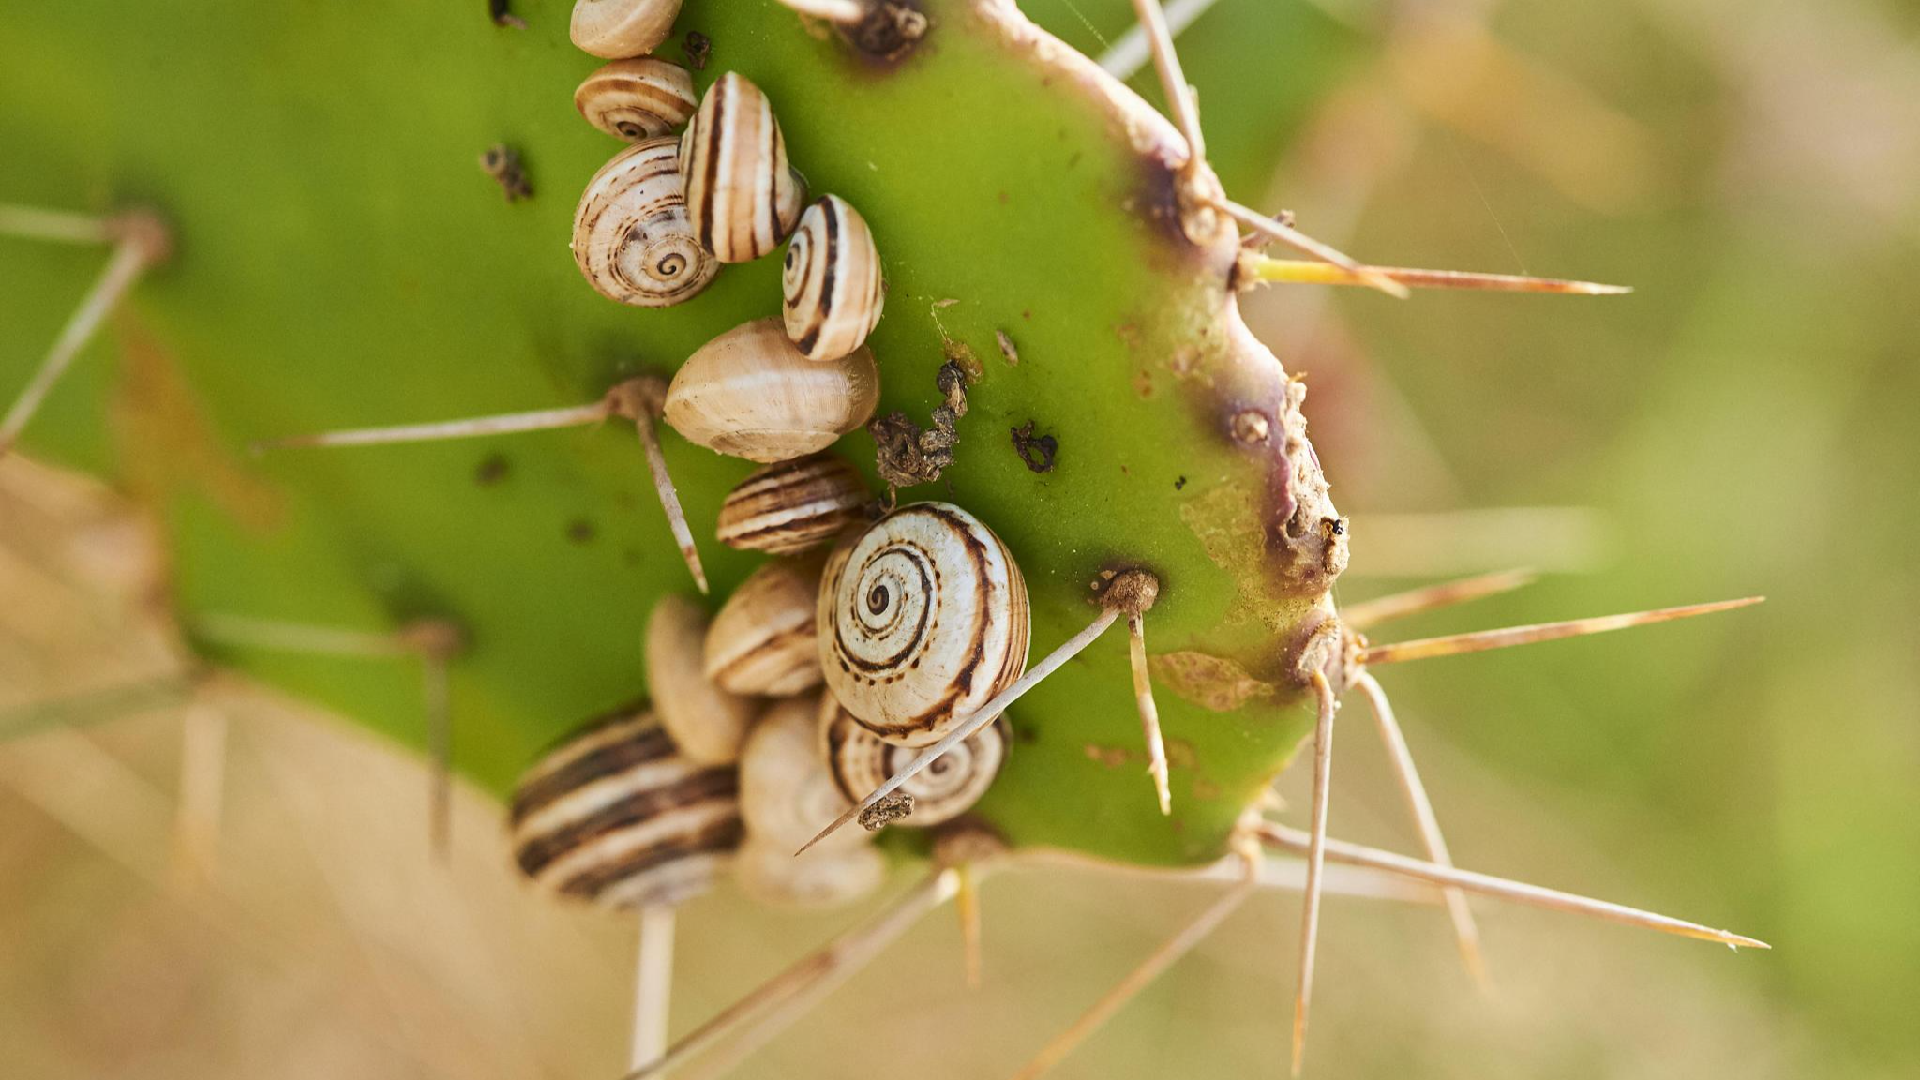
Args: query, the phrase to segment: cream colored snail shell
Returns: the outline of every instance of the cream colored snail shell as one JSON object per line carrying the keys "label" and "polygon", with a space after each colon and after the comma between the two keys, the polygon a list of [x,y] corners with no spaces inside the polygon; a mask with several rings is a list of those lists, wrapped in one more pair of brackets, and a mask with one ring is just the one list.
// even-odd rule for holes
{"label": "cream colored snail shell", "polygon": [[744,834],[735,769],[700,766],[679,754],[664,728],[646,710],[624,710],[566,739],[522,777],[511,800],[510,831],[516,862],[523,873],[545,890],[607,908],[674,905],[707,889]]}
{"label": "cream colored snail shell", "polygon": [[[780,701],[769,710],[747,741],[740,762],[740,799],[748,837],[784,848],[789,855],[850,806],[821,752],[818,723],[822,707],[818,694]],[[825,838],[816,848],[842,852],[867,845],[870,838],[863,830],[843,829]]]}
{"label": "cream colored snail shell", "polygon": [[789,242],[783,269],[784,323],[787,335],[810,360],[826,360],[842,356],[862,346],[879,321],[884,303],[879,255],[872,233],[861,214],[838,195],[822,196],[807,208]]}
{"label": "cream colored snail shell", "polygon": [[777,319],[748,322],[708,342],[684,363],[671,382],[664,406],[665,421],[687,440],[728,455],[765,463],[786,461],[825,449],[842,435],[863,425],[872,415],[879,396],[879,374],[871,353],[864,348],[830,363],[809,362],[787,338]]}
{"label": "cream colored snail shell", "polygon": [[887,859],[870,844],[847,850],[810,850],[796,858],[792,846],[751,838],[742,846],[732,864],[735,879],[744,895],[767,906],[806,909],[832,908],[857,901],[878,889],[886,878]]}
{"label": "cream colored snail shell", "polygon": [[819,596],[819,658],[829,690],[862,725],[889,742],[920,748],[938,741],[959,719],[971,714],[1022,674],[1028,654],[1029,614],[1026,586],[1010,552],[993,532],[965,510],[947,503],[920,503],[897,509],[829,557]]}
{"label": "cream colored snail shell", "polygon": [[677,65],[651,56],[612,61],[593,72],[576,88],[575,106],[584,118],[600,131],[631,142],[662,136],[686,124],[699,104],[689,72]]}
{"label": "cream colored snail shell", "polygon": [[[897,789],[913,798],[912,812],[897,824],[923,828],[945,823],[969,810],[989,789],[1007,755],[1010,740],[1004,717],[974,733],[934,761]],[[819,735],[831,774],[840,794],[851,801],[863,799],[914,758],[920,750],[886,742],[868,730],[828,693],[822,697],[818,720]]]}
{"label": "cream colored snail shell", "polygon": [[818,559],[773,561],[759,568],[736,588],[714,619],[705,640],[703,670],[706,677],[731,693],[748,695],[787,696],[806,690],[821,682],[813,613],[821,568]]}
{"label": "cream colored snail shell", "polygon": [[579,269],[597,292],[621,303],[643,307],[665,307],[683,302],[702,291],[716,275],[719,266],[693,235],[686,211],[677,144],[670,136],[643,141],[621,152],[594,174],[576,210],[572,247]]}
{"label": "cream colored snail shell", "polygon": [[751,474],[727,495],[716,520],[716,537],[731,548],[789,554],[824,545],[849,528],[864,523],[872,496],[863,477],[849,464],[828,452],[763,467]]}
{"label": "cream colored snail shell", "polygon": [[765,94],[747,78],[729,70],[709,87],[682,139],[689,213],[700,241],[724,264],[750,261],[772,252],[794,229],[805,206],[805,185],[790,167],[782,133]]}
{"label": "cream colored snail shell", "polygon": [[661,723],[685,757],[702,765],[728,765],[739,760],[744,743],[761,707],[759,702],[727,692],[706,678],[702,670],[709,621],[700,605],[681,595],[667,595],[657,602],[649,617],[645,645],[647,679],[655,711]]}
{"label": "cream colored snail shell", "polygon": [[668,37],[682,6],[681,0],[576,0],[570,22],[570,38],[577,47],[590,54],[609,59],[636,57],[650,53]]}

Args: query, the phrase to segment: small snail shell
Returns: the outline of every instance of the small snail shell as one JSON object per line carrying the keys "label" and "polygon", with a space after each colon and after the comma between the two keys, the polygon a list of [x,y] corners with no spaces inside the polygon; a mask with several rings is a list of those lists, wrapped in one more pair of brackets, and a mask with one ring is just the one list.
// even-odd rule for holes
{"label": "small snail shell", "polygon": [[730,693],[713,684],[701,673],[708,620],[699,605],[680,595],[663,596],[651,612],[646,633],[647,676],[655,710],[663,726],[684,756],[701,765],[728,765],[738,760],[760,704]]}
{"label": "small snail shell", "polygon": [[874,892],[884,882],[888,860],[871,844],[848,850],[822,851],[816,848],[796,857],[791,846],[752,838],[743,845],[733,863],[734,878],[745,895],[767,906],[795,908],[827,908],[848,904]]}
{"label": "small snail shell", "polygon": [[802,213],[805,200],[804,184],[790,168],[783,137],[767,97],[754,83],[734,72],[726,72],[708,89],[682,139],[690,218],[701,241],[722,263],[746,262],[770,253],[791,233]]}
{"label": "small snail shell", "polygon": [[[789,855],[850,806],[823,758],[818,726],[822,705],[817,694],[783,701],[772,707],[748,739],[740,761],[740,800],[748,837],[783,849]],[[824,849],[830,854],[865,846],[870,839],[863,831],[847,829],[836,832],[807,854]]]}
{"label": "small snail shell", "polygon": [[862,346],[880,318],[884,299],[879,257],[871,231],[857,209],[831,193],[814,202],[805,211],[789,243],[783,269],[784,323],[787,335],[810,360],[826,360],[845,355]]}
{"label": "small snail shell", "polygon": [[1009,551],[988,527],[959,507],[943,503],[921,503],[897,509],[829,558],[819,596],[819,659],[830,691],[865,727],[889,742],[921,748],[939,740],[958,718],[968,716],[1021,674],[1027,659],[1029,616],[1026,585]]}
{"label": "small snail shell", "polygon": [[637,57],[651,52],[666,39],[681,8],[681,0],[576,0],[570,22],[570,37],[576,46],[589,54],[610,59]]}
{"label": "small snail shell", "polygon": [[588,76],[575,91],[575,107],[597,129],[630,142],[664,135],[688,122],[698,103],[690,74],[680,66],[650,56],[611,61]]}
{"label": "small snail shell", "polygon": [[738,586],[714,619],[704,643],[704,676],[731,693],[770,696],[793,695],[818,684],[821,677],[815,637],[814,607],[819,578],[819,561],[780,560],[763,565]]}
{"label": "small snail shell", "polygon": [[522,778],[512,799],[510,830],[519,868],[536,883],[559,894],[615,909],[675,904],[708,888],[718,868],[743,837],[735,769],[700,767],[679,754],[664,729],[645,711],[625,711],[565,740]]}
{"label": "small snail shell", "polygon": [[728,494],[717,516],[716,535],[721,542],[733,548],[787,554],[823,545],[847,529],[865,521],[871,495],[863,478],[854,468],[832,454],[822,453],[763,467],[748,476]]}
{"label": "small snail shell", "polygon": [[[897,823],[908,827],[928,827],[946,822],[969,810],[988,791],[1006,756],[1010,742],[1004,718],[979,730],[938,758],[898,789],[914,799],[911,814]],[[917,749],[888,743],[866,729],[828,693],[822,699],[819,717],[819,738],[824,743],[831,774],[840,794],[849,800],[862,799],[919,754]]]}
{"label": "small snail shell", "polygon": [[879,399],[879,374],[870,351],[862,349],[832,362],[809,362],[788,340],[777,319],[748,322],[708,342],[683,364],[669,387],[664,407],[665,421],[687,440],[722,453],[764,463],[786,461],[827,448],[841,435],[860,427],[870,418]]}
{"label": "small snail shell", "polygon": [[594,174],[576,210],[572,248],[583,275],[599,293],[622,303],[643,307],[665,307],[685,301],[707,287],[719,266],[694,237],[686,211],[677,144],[670,136],[644,141],[621,152]]}

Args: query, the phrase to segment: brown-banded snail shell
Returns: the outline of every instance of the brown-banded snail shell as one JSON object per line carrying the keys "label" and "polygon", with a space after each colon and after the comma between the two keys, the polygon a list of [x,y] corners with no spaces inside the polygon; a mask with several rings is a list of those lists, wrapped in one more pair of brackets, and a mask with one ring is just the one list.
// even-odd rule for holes
{"label": "brown-banded snail shell", "polygon": [[689,72],[677,65],[651,56],[611,61],[588,76],[575,91],[575,107],[597,129],[630,142],[662,136],[686,124],[699,104]]}
{"label": "brown-banded snail shell", "polygon": [[615,908],[673,905],[706,890],[743,835],[736,770],[699,766],[678,753],[666,731],[645,710],[625,710],[565,740],[520,780],[512,799],[510,825],[512,844],[519,869],[538,884],[561,895]]}
{"label": "brown-banded snail shell", "polygon": [[962,508],[946,503],[921,503],[895,510],[829,558],[819,594],[819,658],[829,690],[861,724],[887,741],[914,747],[929,745],[1019,677],[1027,660],[1029,613],[1025,583],[1009,551],[992,531]]}
{"label": "brown-banded snail shell", "polygon": [[825,449],[842,435],[863,425],[872,415],[879,396],[879,375],[871,353],[864,348],[832,362],[818,363],[807,360],[787,338],[777,319],[748,322],[708,342],[684,363],[671,382],[664,406],[665,421],[687,440],[725,454],[765,463],[786,461]]}
{"label": "brown-banded snail shell", "polygon": [[708,89],[682,139],[689,213],[700,241],[723,263],[747,262],[770,253],[792,232],[804,209],[805,185],[790,167],[784,140],[768,98],[754,83],[734,72],[726,72]]}
{"label": "brown-banded snail shell", "polygon": [[719,266],[694,236],[686,210],[677,142],[669,136],[643,141],[621,152],[598,171],[588,185],[576,210],[572,248],[581,272],[597,292],[622,303],[642,307],[664,307],[682,302],[701,292],[716,274]]}
{"label": "brown-banded snail shell", "polygon": [[[1004,717],[974,733],[934,761],[898,789],[913,799],[911,813],[897,823],[911,827],[928,827],[949,821],[970,809],[988,791],[1006,756],[1010,742]],[[878,787],[919,753],[917,749],[886,742],[865,728],[829,694],[823,695],[818,720],[820,738],[837,791],[848,800],[859,800]]]}
{"label": "brown-banded snail shell", "polygon": [[700,606],[684,596],[668,595],[659,600],[650,615],[646,635],[646,670],[655,712],[684,757],[702,765],[725,765],[737,762],[761,703],[729,693],[706,678],[702,670],[709,621]]}
{"label": "brown-banded snail shell", "polygon": [[823,545],[848,529],[865,521],[872,497],[864,479],[852,466],[827,452],[766,466],[752,473],[727,495],[716,521],[716,537],[729,547],[783,554],[799,552]]}
{"label": "brown-banded snail shell", "polygon": [[862,346],[882,315],[883,293],[879,254],[871,231],[860,213],[840,197],[828,194],[812,203],[804,213],[789,243],[783,270],[783,311],[786,334],[809,359],[826,360],[845,355]]}
{"label": "brown-banded snail shell", "polygon": [[706,637],[703,669],[706,677],[733,694],[780,696],[796,694],[818,684],[821,678],[813,615],[820,571],[818,559],[773,561],[759,568],[736,588],[714,619]]}
{"label": "brown-banded snail shell", "polygon": [[636,57],[650,53],[667,38],[682,6],[681,0],[576,0],[570,20],[570,38],[577,47],[590,54],[609,59]]}

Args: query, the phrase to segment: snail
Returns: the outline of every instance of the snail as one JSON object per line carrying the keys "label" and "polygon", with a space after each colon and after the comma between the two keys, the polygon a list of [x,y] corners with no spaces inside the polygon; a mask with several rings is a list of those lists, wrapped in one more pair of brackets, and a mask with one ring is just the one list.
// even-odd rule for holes
{"label": "snail", "polygon": [[[911,812],[900,823],[921,828],[942,824],[967,811],[985,794],[1000,769],[1010,744],[1007,726],[1003,720],[984,727],[936,760],[897,790],[912,798]],[[818,719],[818,736],[834,783],[846,800],[857,800],[879,785],[914,755],[912,749],[882,740],[866,728],[829,693],[822,695]],[[813,818],[814,823],[828,819],[825,814]]]}
{"label": "snail", "polygon": [[748,739],[740,763],[741,804],[748,838],[734,864],[735,879],[749,896],[780,906],[821,907],[846,903],[872,892],[884,879],[885,861],[863,834],[852,832],[797,859],[792,851],[810,835],[817,822],[840,812],[848,805],[820,755],[816,731],[819,706],[812,695],[783,701],[773,707]]}
{"label": "snail", "polygon": [[574,101],[580,114],[599,130],[630,142],[662,136],[687,123],[698,104],[690,73],[678,65],[649,56],[611,61],[589,75],[576,89]]}
{"label": "snail", "polygon": [[575,213],[572,250],[584,278],[601,295],[630,306],[667,307],[686,301],[706,288],[718,271],[718,263],[696,238],[687,211],[678,142],[670,136],[644,140],[618,154],[596,173],[584,191]]}
{"label": "snail", "polygon": [[723,264],[750,261],[770,253],[793,231],[805,206],[805,184],[789,165],[784,139],[767,97],[753,82],[729,70],[710,86],[682,138],[681,152],[687,183],[687,209],[700,242]]}
{"label": "snail", "polygon": [[922,502],[893,511],[829,559],[819,594],[819,661],[830,691],[863,726],[888,741],[917,748],[934,742],[1018,677],[1027,659],[1029,619],[1026,585],[1008,549],[990,529],[958,505]]}
{"label": "snail", "polygon": [[852,466],[827,452],[766,466],[749,475],[728,494],[717,516],[716,538],[733,548],[788,554],[803,551],[825,544],[847,529],[865,521],[871,496],[864,480]]}
{"label": "snail", "polygon": [[862,349],[834,361],[819,363],[807,360],[788,339],[776,318],[751,321],[713,339],[692,355],[673,378],[664,402],[665,421],[685,438],[721,453],[764,463],[786,461],[825,449],[842,435],[863,425],[872,415],[879,396],[879,374],[870,350]]}
{"label": "snail", "polygon": [[684,756],[701,765],[727,765],[739,760],[742,746],[759,711],[758,703],[725,691],[708,680],[700,669],[709,621],[699,605],[681,595],[667,595],[657,602],[649,617],[646,635],[647,678],[658,718]]}
{"label": "snail", "polygon": [[681,8],[681,0],[576,0],[570,22],[570,38],[577,47],[590,54],[609,59],[639,57],[651,52],[666,39]]}
{"label": "snail", "polygon": [[819,560],[787,560],[773,561],[759,568],[738,586],[713,620],[705,641],[703,670],[706,678],[732,694],[786,696],[806,690],[820,682],[819,654],[815,644],[814,608],[820,569]]}
{"label": "snail", "polygon": [[879,321],[884,298],[879,257],[871,230],[859,212],[839,196],[828,194],[813,202],[803,214],[789,244],[783,267],[783,309],[786,334],[810,360],[829,360],[860,348]]}

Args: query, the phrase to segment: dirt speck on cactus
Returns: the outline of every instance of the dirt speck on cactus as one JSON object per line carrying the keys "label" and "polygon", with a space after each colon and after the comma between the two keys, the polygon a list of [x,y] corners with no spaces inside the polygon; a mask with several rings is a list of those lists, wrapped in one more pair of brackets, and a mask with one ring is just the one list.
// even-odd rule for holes
{"label": "dirt speck on cactus", "polygon": [[1029,420],[1024,425],[1011,429],[1013,447],[1030,471],[1037,474],[1045,474],[1053,470],[1058,449],[1058,440],[1050,435],[1034,435],[1036,421]]}

